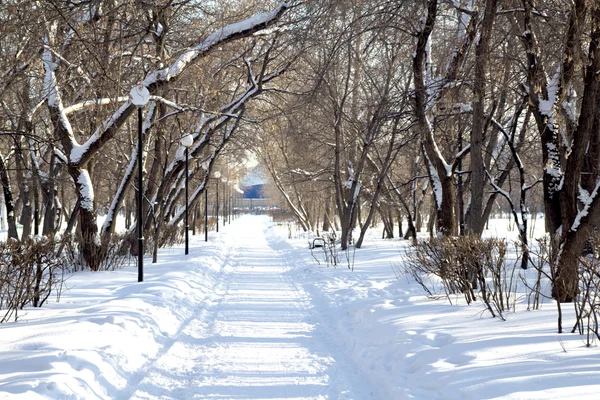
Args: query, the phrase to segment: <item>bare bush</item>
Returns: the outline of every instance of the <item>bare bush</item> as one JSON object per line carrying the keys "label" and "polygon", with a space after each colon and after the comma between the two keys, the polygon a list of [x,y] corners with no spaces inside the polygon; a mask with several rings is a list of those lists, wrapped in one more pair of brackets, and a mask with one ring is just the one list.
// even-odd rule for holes
{"label": "bare bush", "polygon": [[[331,266],[336,267],[339,262],[339,253],[336,244],[336,235],[335,230],[331,232],[323,232],[323,237],[316,237],[309,241],[309,247],[311,251],[311,254],[318,264],[320,264],[320,257],[322,256],[324,262],[328,267]],[[350,261],[347,268],[354,269],[350,267]]]}
{"label": "bare bush", "polygon": [[6,242],[0,242],[0,309],[2,313],[0,323],[5,322],[11,319],[17,320],[20,312],[25,306],[41,307],[54,290],[59,292],[62,287],[62,280],[66,259],[56,250],[60,243],[57,239],[50,237],[37,237],[26,239],[21,242],[11,239]]}
{"label": "bare bush", "polygon": [[501,239],[482,239],[470,236],[462,237],[448,237],[426,241],[419,241],[408,252],[406,258],[407,271],[424,289],[430,296],[437,293],[436,289],[427,278],[432,275],[438,278],[449,301],[451,301],[450,295],[463,294],[468,305],[480,298],[493,317],[499,317],[505,319],[504,312],[510,309],[510,300],[515,298],[514,293],[516,287],[515,276],[515,264],[509,267],[506,261],[506,242]]}
{"label": "bare bush", "polygon": [[[131,256],[129,250],[131,247],[131,235],[125,234],[112,234],[102,245],[95,250],[100,261],[96,270],[100,271],[115,270],[121,268],[130,264]],[[83,255],[81,242],[70,235],[65,235],[63,239],[64,247],[62,254],[64,256],[66,268],[73,272],[86,269],[87,265]]]}
{"label": "bare bush", "polygon": [[[578,256],[578,274],[577,287],[573,302],[576,320],[571,333],[578,331],[580,335],[586,335],[586,346],[591,346],[594,340],[600,339],[600,236],[595,236],[588,241],[586,253]],[[533,264],[537,272],[535,281],[532,285],[525,278],[521,278],[529,291],[528,308],[538,309],[540,298],[549,298],[554,297],[557,307],[557,329],[559,334],[563,332],[563,319],[562,304],[556,293],[556,287],[562,283],[558,278],[558,263],[560,252],[564,250],[557,241],[548,236],[546,236],[537,240],[537,250],[533,253],[536,260]],[[542,279],[546,279],[552,286],[552,292],[545,293],[542,289]]]}
{"label": "bare bush", "polygon": [[580,257],[579,278],[579,289],[574,303],[576,314],[576,322],[571,331],[573,334],[577,329],[581,335],[586,335],[586,346],[590,347],[595,339],[600,339],[599,321],[600,311],[600,237],[596,236],[589,242],[589,254]]}
{"label": "bare bush", "polygon": [[520,280],[526,289],[527,301],[527,310],[538,310],[540,306],[540,299],[549,298],[542,293],[542,277],[551,279],[546,267],[547,267],[551,252],[550,247],[550,240],[548,236],[537,239],[537,249],[531,252],[530,263],[536,271],[532,282],[523,271],[519,273]]}
{"label": "bare bush", "polygon": [[561,247],[556,238],[552,238],[548,235],[537,240],[537,252],[533,255],[538,259],[534,266],[538,272],[538,278],[534,289],[535,297],[545,296],[541,290],[541,277],[545,276],[552,285],[552,296],[555,299],[557,307],[557,329],[558,333],[562,333],[562,319],[563,317],[560,297],[556,296],[557,290],[561,292],[565,288],[557,288],[564,282],[558,279],[560,251]]}

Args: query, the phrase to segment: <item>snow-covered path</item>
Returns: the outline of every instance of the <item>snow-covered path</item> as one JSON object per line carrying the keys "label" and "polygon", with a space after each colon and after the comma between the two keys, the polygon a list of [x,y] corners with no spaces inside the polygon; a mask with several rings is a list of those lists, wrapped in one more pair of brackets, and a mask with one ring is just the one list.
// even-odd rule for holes
{"label": "snow-covered path", "polygon": [[132,399],[177,399],[222,398],[251,399],[274,398],[290,399],[343,398],[365,399],[373,397],[371,392],[356,374],[351,362],[341,349],[332,344],[331,330],[306,291],[286,273],[290,267],[277,248],[280,243],[273,237],[266,237],[263,224],[246,224],[243,229],[230,230],[225,238],[229,251],[225,261],[224,273],[213,301],[204,308],[188,323],[163,355],[155,362],[132,395]]}
{"label": "snow-covered path", "polygon": [[[470,400],[489,399],[599,399],[600,352],[596,342],[588,349],[579,334],[556,335],[556,314],[553,302],[545,301],[540,310],[527,311],[527,292],[519,292],[516,307],[503,322],[486,314],[482,304],[462,305],[458,296],[452,298],[454,304],[425,296],[420,285],[398,272],[407,242],[382,240],[374,233],[359,252],[340,254],[338,267],[326,266],[319,251],[312,256],[306,245],[311,234],[298,233],[296,238],[288,239],[292,226],[275,224],[266,216],[245,215],[208,238],[192,235],[190,255],[184,257],[182,246],[160,250],[158,264],[148,263],[143,283],[138,283],[136,264],[113,271],[80,272],[67,276],[60,298],[54,296],[41,308],[26,308],[17,321],[0,324],[0,400],[17,400],[238,399]],[[564,309],[565,321],[573,321],[572,310]]]}

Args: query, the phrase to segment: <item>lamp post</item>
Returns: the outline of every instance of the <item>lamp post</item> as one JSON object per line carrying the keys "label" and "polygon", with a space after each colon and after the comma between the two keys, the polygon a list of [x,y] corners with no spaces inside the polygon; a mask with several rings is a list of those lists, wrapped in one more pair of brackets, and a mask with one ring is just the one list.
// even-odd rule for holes
{"label": "lamp post", "polygon": [[224,192],[222,197],[222,201],[223,203],[222,208],[223,226],[225,226],[227,222],[226,211],[227,213],[227,187],[226,182],[227,184],[227,180],[224,176],[221,180],[223,184],[224,190],[223,189]]}
{"label": "lamp post", "polygon": [[189,169],[188,165],[189,159],[189,148],[193,142],[193,138],[191,134],[187,134],[181,138],[181,144],[185,149],[185,255],[188,255],[189,251],[189,220],[188,197],[188,181]]}
{"label": "lamp post", "polygon": [[138,282],[143,282],[143,257],[144,253],[143,236],[143,213],[142,209],[143,199],[143,170],[142,163],[143,143],[142,139],[143,123],[143,118],[142,109],[148,102],[150,98],[150,94],[148,90],[143,84],[139,84],[131,89],[130,94],[130,101],[138,108],[138,189],[137,210],[138,252]]}
{"label": "lamp post", "polygon": [[204,211],[204,224],[205,242],[209,241],[208,240],[208,186],[209,178],[208,171],[210,163],[209,161],[206,161],[197,165],[204,169],[206,174],[205,178],[204,189],[205,198]]}
{"label": "lamp post", "polygon": [[214,176],[216,179],[216,231],[218,234],[219,230],[219,182],[221,175],[222,174],[218,171],[214,172]]}
{"label": "lamp post", "polygon": [[205,207],[204,211],[205,221],[204,231],[205,235],[205,242],[209,241],[208,240],[208,177],[206,178],[205,189]]}
{"label": "lamp post", "polygon": [[232,187],[232,183],[233,182],[229,181],[229,187],[228,206],[228,223],[231,224],[232,206],[232,198],[233,194]]}

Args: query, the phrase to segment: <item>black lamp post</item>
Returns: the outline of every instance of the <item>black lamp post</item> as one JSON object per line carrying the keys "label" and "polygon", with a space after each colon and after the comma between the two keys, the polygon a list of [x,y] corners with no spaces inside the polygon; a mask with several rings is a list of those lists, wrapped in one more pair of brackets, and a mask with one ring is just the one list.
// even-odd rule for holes
{"label": "black lamp post", "polygon": [[142,209],[143,199],[143,168],[142,164],[143,160],[143,142],[142,138],[143,128],[143,118],[142,109],[148,102],[150,98],[150,94],[147,88],[142,84],[140,84],[131,89],[130,94],[130,100],[138,109],[138,166],[138,188],[137,211],[138,253],[138,282],[143,282],[143,258],[144,254],[143,235],[143,213]]}
{"label": "black lamp post", "polygon": [[208,170],[210,164],[208,160],[202,163],[198,162],[198,168],[201,168],[205,170],[207,174],[205,178],[204,189],[204,226],[205,242],[209,241],[208,240],[208,185],[209,179]]}
{"label": "black lamp post", "polygon": [[223,226],[225,226],[227,222],[226,211],[227,213],[227,179],[223,177],[221,180],[223,184],[224,190],[223,188],[222,203],[222,208]]}
{"label": "black lamp post", "polygon": [[208,240],[208,176],[206,177],[205,188],[205,206],[204,210],[205,222],[204,230],[205,236],[205,242],[209,241]]}
{"label": "black lamp post", "polygon": [[185,149],[185,255],[188,255],[189,251],[189,217],[188,194],[188,184],[189,166],[188,168],[189,160],[189,148],[193,143],[193,139],[192,135],[188,134],[183,136],[181,140],[181,144]]}
{"label": "black lamp post", "polygon": [[219,182],[221,175],[219,171],[214,172],[214,176],[216,179],[216,231],[218,234],[219,230]]}
{"label": "black lamp post", "polygon": [[223,225],[224,227],[227,223],[227,216],[228,212],[227,208],[228,188],[227,183],[228,183],[226,178],[222,178],[223,186],[222,205],[222,209]]}
{"label": "black lamp post", "polygon": [[233,194],[232,187],[232,183],[233,182],[229,181],[229,187],[228,206],[228,223],[231,224],[232,206],[232,198]]}

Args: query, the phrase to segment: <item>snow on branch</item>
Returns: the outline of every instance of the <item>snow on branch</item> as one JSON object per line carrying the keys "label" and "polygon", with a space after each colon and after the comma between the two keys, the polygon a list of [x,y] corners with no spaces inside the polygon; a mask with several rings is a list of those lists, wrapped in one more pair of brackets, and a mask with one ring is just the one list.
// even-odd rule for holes
{"label": "snow on branch", "polygon": [[89,100],[84,101],[70,106],[64,109],[64,113],[67,115],[81,110],[87,107],[98,105],[105,105],[114,103],[119,102],[124,102],[128,101],[128,97],[119,97],[117,98],[104,98]]}
{"label": "snow on branch", "polygon": [[579,197],[583,204],[583,208],[579,211],[570,229],[571,232],[576,232],[581,224],[582,219],[586,217],[589,213],[594,201],[598,196],[598,192],[600,188],[600,178],[596,183],[595,187],[591,194],[586,198],[582,198],[581,193]]}
{"label": "snow on branch", "polygon": [[288,3],[282,3],[278,8],[270,12],[260,13],[248,19],[228,25],[216,31],[210,35],[200,43],[184,52],[175,62],[168,67],[158,70],[148,75],[142,83],[144,86],[148,87],[162,81],[167,82],[172,78],[177,76],[200,55],[210,50],[216,46],[238,38],[247,36],[268,27],[278,20],[289,7]]}
{"label": "snow on branch", "polygon": [[[152,93],[160,84],[164,84],[180,76],[184,69],[201,56],[206,54],[212,49],[233,40],[251,35],[256,32],[267,28],[276,23],[289,7],[288,3],[282,2],[279,7],[270,12],[260,13],[243,21],[231,24],[214,32],[197,45],[187,50],[182,54],[169,66],[150,73],[142,83]],[[104,122],[84,144],[80,145],[75,143],[70,155],[70,162],[78,164],[85,164],[102,145],[106,141],[111,138],[134,110],[135,106],[128,100],[108,118]]]}
{"label": "snow on branch", "polygon": [[[63,139],[63,145],[65,145],[72,148],[78,145],[74,137],[72,127],[64,109],[60,94],[58,88],[58,84],[55,71],[57,67],[57,63],[54,60],[50,51],[46,48],[45,48],[42,55],[43,66],[45,71],[44,86],[45,100],[46,98],[47,105],[52,115],[56,120],[57,126],[60,132],[61,139]],[[46,37],[45,41],[49,41],[49,37]]]}
{"label": "snow on branch", "polygon": [[[510,14],[523,13],[527,11],[523,8],[514,8],[510,9],[506,9],[498,10],[495,15],[506,15]],[[536,10],[531,10],[532,15],[538,16],[543,18],[546,19],[550,17],[546,14],[540,11]]]}
{"label": "snow on branch", "polygon": [[67,163],[68,165],[68,160],[64,153],[59,149],[55,148],[54,151],[54,153],[61,162],[66,165]]}

